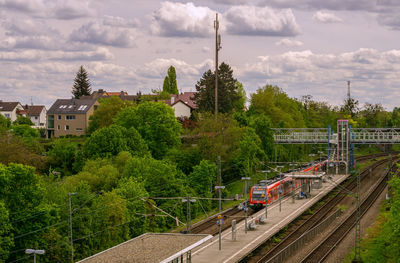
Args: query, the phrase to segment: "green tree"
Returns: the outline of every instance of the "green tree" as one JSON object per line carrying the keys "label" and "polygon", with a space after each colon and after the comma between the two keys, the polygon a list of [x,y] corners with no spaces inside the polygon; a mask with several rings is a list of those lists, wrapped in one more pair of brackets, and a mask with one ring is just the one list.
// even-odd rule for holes
{"label": "green tree", "polygon": [[301,112],[303,106],[300,102],[296,100],[291,98],[277,86],[266,85],[262,88],[258,89],[257,92],[251,95],[251,101],[249,111],[250,115],[263,114],[270,118],[272,123],[273,127],[305,127],[303,116]]}
{"label": "green tree", "polygon": [[169,94],[178,94],[179,92],[177,86],[176,76],[176,72],[175,68],[171,65],[168,70],[167,75],[164,80],[163,85],[163,92],[165,92]]}
{"label": "green tree", "polygon": [[55,139],[51,144],[51,149],[47,152],[48,162],[49,165],[56,170],[62,173],[62,175],[71,175],[73,169],[73,165],[75,158],[77,147],[74,143],[69,142],[69,140],[63,139]]}
{"label": "green tree", "polygon": [[145,142],[141,137],[137,130],[132,127],[127,128],[117,125],[113,124],[113,125],[108,126],[94,132],[91,136],[85,143],[82,150],[84,156],[92,159],[100,157],[107,157],[114,156],[123,151],[128,151],[134,155],[144,156],[147,152],[147,146]]}
{"label": "green tree", "polygon": [[343,106],[342,104],[341,110],[342,112],[351,116],[351,118],[354,118],[358,113],[360,109],[359,106],[359,101],[352,98],[349,98],[345,100]]}
{"label": "green tree", "polygon": [[86,71],[82,65],[79,69],[74,80],[73,88],[72,89],[72,93],[76,99],[78,99],[82,96],[91,94],[91,86],[87,71]]}
{"label": "green tree", "polygon": [[[223,62],[219,67],[218,78],[218,111],[222,113],[227,113],[232,112],[235,108],[239,108],[243,109],[242,105],[243,101],[243,89],[240,90],[241,86],[233,76],[233,71],[229,65]],[[199,111],[204,112],[210,112],[214,113],[215,107],[215,73],[208,69],[197,83],[195,87],[197,92],[194,96],[194,98],[198,107]]]}
{"label": "green tree", "polygon": [[35,124],[31,121],[31,119],[30,118],[23,116],[18,116],[16,120],[12,123],[15,125],[25,125],[23,124],[31,126]]}
{"label": "green tree", "polygon": [[16,125],[12,125],[12,127],[14,134],[18,135],[24,138],[39,138],[40,135],[38,130],[31,127],[27,124],[14,124]]}
{"label": "green tree", "polygon": [[129,129],[132,127],[138,131],[147,144],[154,158],[161,159],[169,149],[176,147],[180,145],[180,139],[181,127],[174,115],[173,109],[164,103],[144,102],[135,107],[127,107],[117,114],[115,121],[115,123]]}
{"label": "green tree", "polygon": [[213,188],[215,184],[217,176],[217,168],[216,164],[207,160],[202,160],[199,164],[193,167],[193,172],[188,175],[189,186],[202,196],[211,197],[213,192]]}
{"label": "green tree", "polygon": [[12,226],[10,223],[8,210],[6,208],[4,203],[3,203],[0,198],[0,263],[3,263],[8,257],[12,247],[13,247],[13,241]]}
{"label": "green tree", "polygon": [[10,125],[10,120],[6,118],[1,114],[0,115],[0,134],[4,132],[9,129]]}
{"label": "green tree", "polygon": [[89,135],[90,134],[99,129],[105,127],[109,126],[113,124],[113,120],[118,113],[120,111],[124,108],[135,105],[134,103],[126,100],[122,101],[118,96],[113,96],[109,98],[102,98],[99,100],[100,104],[96,110],[93,115],[90,116],[90,121],[88,131]]}
{"label": "green tree", "polygon": [[251,117],[249,126],[253,128],[256,133],[261,140],[261,147],[265,154],[271,158],[273,153],[274,147],[274,133],[271,129],[272,124],[271,123],[270,119],[266,116],[262,114],[258,115],[256,115]]}

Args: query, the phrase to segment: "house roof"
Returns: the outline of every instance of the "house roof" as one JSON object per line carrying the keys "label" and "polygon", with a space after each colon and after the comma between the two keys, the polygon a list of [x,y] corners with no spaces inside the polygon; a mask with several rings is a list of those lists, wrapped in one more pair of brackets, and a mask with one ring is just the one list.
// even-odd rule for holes
{"label": "house roof", "polygon": [[16,108],[19,103],[20,102],[6,102],[0,101],[0,111],[12,111]]}
{"label": "house roof", "polygon": [[57,99],[56,101],[47,112],[49,114],[83,114],[87,112],[97,100],[98,99]]}
{"label": "house roof", "polygon": [[39,116],[41,113],[44,108],[45,110],[45,106],[43,105],[25,105],[24,107],[26,111],[29,116]]}
{"label": "house roof", "polygon": [[[183,92],[185,93],[177,94],[171,94],[171,99],[170,103],[166,103],[169,104],[172,106],[176,104],[180,101],[185,104],[189,106],[190,108],[195,109],[197,108],[197,104],[196,106],[194,99],[194,96],[196,92]],[[172,96],[174,101],[172,104]]]}

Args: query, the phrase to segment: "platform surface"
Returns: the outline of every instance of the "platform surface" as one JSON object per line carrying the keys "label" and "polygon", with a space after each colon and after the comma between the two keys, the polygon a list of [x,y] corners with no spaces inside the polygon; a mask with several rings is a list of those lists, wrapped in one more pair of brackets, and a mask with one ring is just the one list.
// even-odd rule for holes
{"label": "platform surface", "polygon": [[[263,225],[257,225],[256,230],[244,232],[244,220],[237,225],[236,241],[232,241],[232,233],[231,229],[225,230],[222,234],[222,250],[219,249],[218,235],[214,237],[196,249],[192,251],[192,263],[205,263],[216,262],[220,263],[237,262],[244,257],[261,243],[268,239],[309,208],[316,203],[339,183],[346,179],[347,175],[333,175],[332,180],[322,183],[322,188],[311,190],[311,197],[307,199],[295,200],[295,203],[292,202],[292,198],[288,197],[282,200],[281,212],[279,209],[279,201],[276,201],[272,204],[268,206],[268,214],[267,223]],[[265,214],[265,208],[248,219],[248,222],[258,219]]]}

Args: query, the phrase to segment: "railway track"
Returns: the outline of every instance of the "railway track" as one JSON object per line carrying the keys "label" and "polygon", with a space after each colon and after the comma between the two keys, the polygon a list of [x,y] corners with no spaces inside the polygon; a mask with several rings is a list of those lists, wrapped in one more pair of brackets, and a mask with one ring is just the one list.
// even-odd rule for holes
{"label": "railway track", "polygon": [[[198,234],[209,234],[214,235],[218,234],[218,227],[216,224],[217,218],[217,214],[209,218],[202,221],[198,223],[193,225],[191,229],[191,233]],[[236,206],[232,208],[225,211],[221,214],[224,218],[224,222],[222,226],[222,231],[223,231],[231,227],[231,222],[235,219],[237,223],[245,219],[245,211],[238,209]],[[378,154],[371,154],[369,155],[356,157],[357,161],[369,159],[383,156],[388,154],[384,153],[380,153]],[[248,217],[255,213],[252,209],[248,209]]]}
{"label": "railway track", "polygon": [[[325,203],[314,211],[311,215],[303,216],[303,218],[297,220],[294,228],[289,226],[289,229],[292,228],[293,230],[288,230],[290,231],[282,241],[272,248],[268,248],[268,251],[258,252],[264,248],[268,241],[258,247],[253,254],[242,260],[241,262],[266,262],[271,259],[303,234],[310,229],[314,227],[329,215],[334,209],[341,200],[347,195],[348,191],[353,191],[356,187],[356,178],[350,178],[343,182],[341,188],[337,189],[335,194],[327,197]],[[378,169],[382,166],[385,165],[388,160],[384,159],[376,162],[373,164],[365,168],[361,173],[361,180],[368,176],[371,171]]]}
{"label": "railway track", "polygon": [[[329,255],[354,226],[355,226],[357,218],[357,211],[356,209],[338,226],[316,247],[300,262],[321,262],[326,259]],[[385,172],[385,174],[378,182],[370,193],[362,202],[360,206],[361,216],[362,217],[374,203],[375,201],[387,185],[387,180],[388,172]],[[391,168],[396,168],[395,163]]]}

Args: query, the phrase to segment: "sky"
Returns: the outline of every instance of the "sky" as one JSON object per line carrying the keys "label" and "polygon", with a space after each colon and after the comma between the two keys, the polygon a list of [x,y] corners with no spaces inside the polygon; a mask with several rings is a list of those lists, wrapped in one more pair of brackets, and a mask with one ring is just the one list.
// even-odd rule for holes
{"label": "sky", "polygon": [[213,25],[217,12],[219,17],[222,48],[219,53],[219,61],[229,64],[234,72],[234,77],[243,83],[248,97],[266,84],[278,85],[291,97],[300,98],[304,95],[312,95],[314,100],[327,102],[332,105],[341,105],[347,94],[347,81],[351,80],[351,95],[362,104],[367,103],[381,103],[388,111],[399,105],[400,85],[400,0],[203,0],[183,1],[133,0],[0,0],[0,100],[39,104],[50,107],[57,98],[70,98],[74,78],[81,64],[88,72],[93,90],[126,91],[134,96],[137,92],[148,93],[161,87],[169,65],[176,67],[178,88],[182,92],[195,90],[195,85],[207,69],[214,69],[215,47],[215,33]]}

